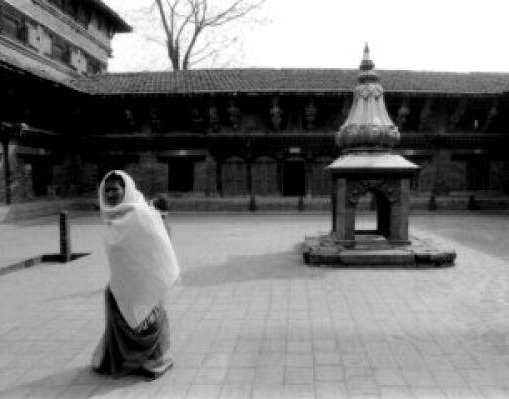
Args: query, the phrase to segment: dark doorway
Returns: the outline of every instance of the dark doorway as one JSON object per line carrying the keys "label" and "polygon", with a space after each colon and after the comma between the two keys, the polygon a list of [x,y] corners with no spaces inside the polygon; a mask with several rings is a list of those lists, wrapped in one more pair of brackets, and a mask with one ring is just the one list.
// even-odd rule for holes
{"label": "dark doorway", "polygon": [[194,161],[190,159],[186,158],[180,159],[176,158],[169,161],[169,179],[168,183],[169,191],[188,192],[193,191],[194,187]]}
{"label": "dark doorway", "polygon": [[488,190],[490,187],[490,162],[488,158],[482,157],[473,157],[467,161],[467,190]]}
{"label": "dark doorway", "polygon": [[305,162],[300,160],[293,160],[291,161],[285,161],[283,165],[283,196],[303,196],[305,193]]}
{"label": "dark doorway", "polygon": [[33,191],[35,196],[43,196],[48,195],[48,187],[52,184],[53,176],[53,166],[51,162],[44,160],[39,160],[31,163],[32,173],[32,183]]}

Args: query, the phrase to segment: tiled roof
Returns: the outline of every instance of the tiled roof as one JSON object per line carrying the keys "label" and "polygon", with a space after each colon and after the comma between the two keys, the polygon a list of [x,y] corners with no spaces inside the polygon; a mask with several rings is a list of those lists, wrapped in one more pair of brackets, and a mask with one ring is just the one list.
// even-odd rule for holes
{"label": "tiled roof", "polygon": [[[154,72],[112,73],[90,78],[84,78],[75,82],[77,86],[92,93],[105,95],[126,94],[173,94],[190,95],[202,93],[261,93],[296,92],[307,93],[328,92],[332,93],[351,92],[357,82],[358,70],[350,69],[201,69],[197,70]],[[509,90],[509,73],[464,73],[409,71],[404,70],[378,70],[382,85],[387,92],[395,92],[453,94],[476,94],[485,95],[501,93]]]}

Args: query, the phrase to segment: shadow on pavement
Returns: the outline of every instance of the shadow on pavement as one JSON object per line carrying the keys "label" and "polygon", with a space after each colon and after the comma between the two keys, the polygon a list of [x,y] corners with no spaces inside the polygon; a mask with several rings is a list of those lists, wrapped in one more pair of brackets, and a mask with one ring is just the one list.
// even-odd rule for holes
{"label": "shadow on pavement", "polygon": [[104,288],[100,288],[102,289],[97,289],[84,292],[79,292],[63,296],[53,297],[49,298],[42,302],[49,302],[66,300],[83,299],[88,299],[98,295],[103,295],[104,291]]}
{"label": "shadow on pavement", "polygon": [[71,368],[40,378],[19,384],[12,388],[0,391],[0,398],[15,398],[28,396],[36,398],[45,397],[53,397],[62,393],[61,397],[70,399],[75,398],[89,397],[94,391],[94,394],[99,392],[102,396],[114,391],[132,387],[147,382],[143,376],[131,375],[116,379],[94,372],[90,366],[81,366]]}
{"label": "shadow on pavement", "polygon": [[324,268],[310,268],[303,264],[302,254],[295,250],[286,252],[257,255],[246,255],[230,257],[225,263],[218,265],[194,268],[183,272],[181,276],[181,282],[183,286],[208,286],[247,281],[270,279],[313,279],[320,278],[331,269]]}

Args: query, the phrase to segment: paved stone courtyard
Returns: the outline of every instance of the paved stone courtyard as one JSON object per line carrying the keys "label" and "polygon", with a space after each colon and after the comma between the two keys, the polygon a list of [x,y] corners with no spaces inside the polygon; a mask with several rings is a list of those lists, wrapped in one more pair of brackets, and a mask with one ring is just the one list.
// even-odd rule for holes
{"label": "paved stone courtyard", "polygon": [[[72,219],[73,251],[92,253],[68,264],[45,264],[0,274],[0,397],[13,398],[257,398],[509,398],[509,214],[425,213],[412,216],[410,232],[457,249],[456,267],[441,269],[342,269],[304,267],[298,245],[306,235],[330,229],[329,215],[297,214],[172,214],[172,236],[183,273],[182,283],[172,291],[172,343],[176,359],[174,369],[152,383],[135,376],[117,380],[94,374],[89,367],[90,355],[104,328],[103,290],[108,280],[108,269],[101,241],[102,227],[96,214],[81,214]],[[0,268],[22,258],[58,251],[57,218],[43,218],[15,225],[0,224]],[[368,223],[368,215],[361,215],[362,223]]]}

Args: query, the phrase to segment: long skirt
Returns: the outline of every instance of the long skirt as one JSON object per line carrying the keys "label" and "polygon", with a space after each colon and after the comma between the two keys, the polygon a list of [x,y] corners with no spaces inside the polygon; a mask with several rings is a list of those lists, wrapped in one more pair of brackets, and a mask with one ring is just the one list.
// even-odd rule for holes
{"label": "long skirt", "polygon": [[149,378],[157,378],[170,368],[173,362],[169,349],[170,349],[169,323],[167,313],[161,305],[156,306],[145,320],[136,329],[132,329],[125,320],[120,312],[114,297],[108,286],[105,292],[106,325],[105,332],[93,354],[92,363],[93,367],[97,372],[111,375],[117,377],[136,372]]}

